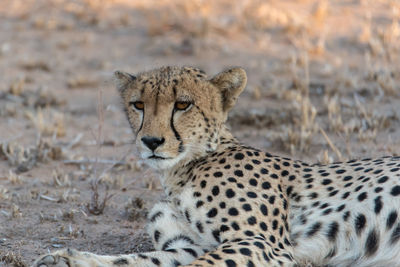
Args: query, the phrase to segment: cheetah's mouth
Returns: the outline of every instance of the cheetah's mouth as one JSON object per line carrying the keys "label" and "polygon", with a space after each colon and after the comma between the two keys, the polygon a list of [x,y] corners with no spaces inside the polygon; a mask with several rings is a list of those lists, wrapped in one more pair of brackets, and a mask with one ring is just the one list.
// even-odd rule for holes
{"label": "cheetah's mouth", "polygon": [[147,158],[149,159],[162,160],[171,159],[173,158],[165,157],[158,156],[154,154],[149,157]]}

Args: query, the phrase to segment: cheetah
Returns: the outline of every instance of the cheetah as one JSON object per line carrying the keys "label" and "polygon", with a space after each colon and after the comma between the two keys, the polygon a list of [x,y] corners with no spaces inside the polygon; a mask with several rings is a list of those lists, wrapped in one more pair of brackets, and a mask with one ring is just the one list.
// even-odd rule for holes
{"label": "cheetah", "polygon": [[68,249],[57,251],[41,257],[34,263],[34,267],[55,266],[83,267],[96,266],[229,266],[342,266],[400,266],[400,157],[369,158],[325,165],[317,164],[311,165],[301,161],[273,155],[239,143],[228,130],[225,124],[229,112],[235,104],[247,81],[246,72],[241,68],[232,68],[209,78],[203,71],[190,67],[163,67],[136,75],[119,71],[115,72],[117,87],[121,96],[126,115],[133,132],[140,157],[160,174],[160,180],[165,192],[165,199],[154,206],[148,216],[148,230],[156,251],[114,256],[99,255]]}

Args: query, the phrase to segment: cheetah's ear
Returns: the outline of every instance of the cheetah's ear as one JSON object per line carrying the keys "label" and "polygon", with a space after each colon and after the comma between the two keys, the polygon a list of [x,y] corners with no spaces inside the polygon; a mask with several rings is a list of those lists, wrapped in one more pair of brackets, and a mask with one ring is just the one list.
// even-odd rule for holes
{"label": "cheetah's ear", "polygon": [[126,72],[120,71],[115,71],[114,74],[116,86],[119,92],[122,94],[131,82],[133,82],[136,78],[135,76],[130,74]]}
{"label": "cheetah's ear", "polygon": [[227,112],[234,106],[236,102],[238,97],[245,87],[247,82],[247,76],[245,70],[241,68],[233,68],[222,72],[213,77],[210,81],[213,84],[221,91],[222,97],[223,111]]}

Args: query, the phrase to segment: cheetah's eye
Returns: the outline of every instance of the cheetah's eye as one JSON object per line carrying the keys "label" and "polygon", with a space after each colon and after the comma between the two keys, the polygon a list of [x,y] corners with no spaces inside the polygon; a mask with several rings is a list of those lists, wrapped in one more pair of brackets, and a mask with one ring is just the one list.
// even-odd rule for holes
{"label": "cheetah's eye", "polygon": [[141,101],[137,101],[133,102],[130,102],[130,105],[134,106],[135,109],[139,110],[143,110],[144,108],[144,103]]}
{"label": "cheetah's eye", "polygon": [[189,107],[193,104],[189,102],[179,101],[177,102],[176,102],[174,107],[176,111],[177,110],[185,110],[189,108]]}

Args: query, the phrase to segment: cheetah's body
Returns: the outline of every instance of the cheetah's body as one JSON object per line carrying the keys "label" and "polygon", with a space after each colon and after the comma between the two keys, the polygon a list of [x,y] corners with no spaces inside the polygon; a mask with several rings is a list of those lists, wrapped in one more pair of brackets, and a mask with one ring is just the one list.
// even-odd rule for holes
{"label": "cheetah's body", "polygon": [[35,266],[97,266],[305,266],[309,264],[316,266],[400,266],[400,170],[400,157],[390,157],[373,160],[369,159],[326,165],[311,165],[272,155],[239,144],[224,127],[226,117],[246,83],[246,75],[242,69],[234,69],[224,72],[209,80],[198,69],[166,67],[134,77],[126,73],[117,72],[120,90],[128,118],[135,134],[140,154],[152,166],[160,170],[161,181],[167,195],[166,200],[156,204],[150,213],[148,229],[157,251],[138,254],[115,256],[103,256],[71,250],[59,251],[41,258]]}

